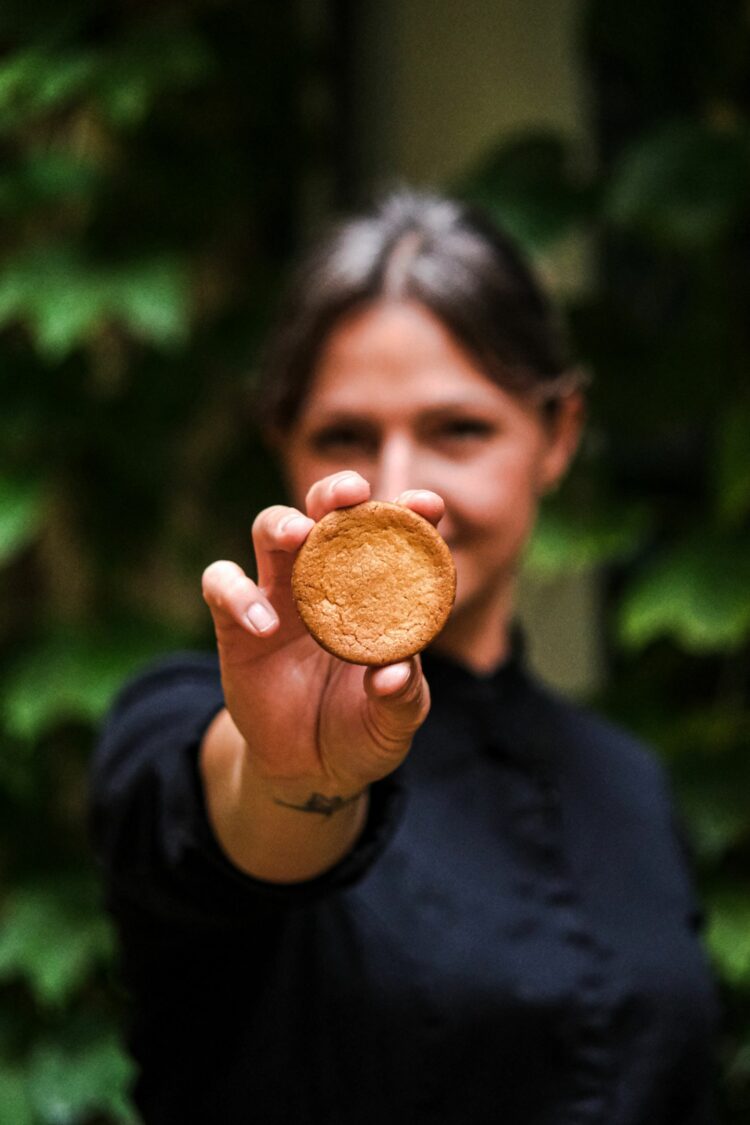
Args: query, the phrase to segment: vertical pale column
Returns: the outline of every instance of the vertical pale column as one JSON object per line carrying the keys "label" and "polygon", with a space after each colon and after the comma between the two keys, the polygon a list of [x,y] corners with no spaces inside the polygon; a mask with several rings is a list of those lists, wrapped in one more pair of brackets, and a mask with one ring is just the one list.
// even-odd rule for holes
{"label": "vertical pale column", "polygon": [[[437,187],[451,181],[495,144],[529,128],[552,127],[586,144],[586,109],[576,50],[577,25],[583,0],[382,0],[362,6],[354,93],[360,125],[354,144],[364,184],[373,189],[404,183]],[[531,662],[545,678],[566,691],[584,695],[595,688],[603,671],[597,575],[582,574],[543,584],[526,576],[521,584],[519,609],[528,637]],[[582,286],[586,278],[585,246],[576,242],[560,245],[541,265],[548,280],[560,294]]]}
{"label": "vertical pale column", "polygon": [[375,101],[382,99],[383,87],[388,87],[388,119],[382,122],[386,174],[389,170],[412,182],[443,182],[455,176],[501,137],[530,126],[551,125],[579,135],[582,131],[581,86],[575,56],[575,37],[581,0],[400,0],[387,0],[378,6],[379,38],[389,57],[385,68],[372,67],[370,78],[382,88]]}

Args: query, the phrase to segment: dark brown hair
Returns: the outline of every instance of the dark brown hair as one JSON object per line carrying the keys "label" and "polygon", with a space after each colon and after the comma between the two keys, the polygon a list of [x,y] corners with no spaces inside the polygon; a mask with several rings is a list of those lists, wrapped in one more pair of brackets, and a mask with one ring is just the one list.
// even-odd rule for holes
{"label": "dark brown hair", "polygon": [[330,331],[345,313],[380,298],[417,301],[429,310],[450,330],[492,380],[515,392],[536,395],[541,402],[554,403],[577,383],[570,371],[562,332],[554,310],[513,242],[480,212],[460,202],[421,192],[400,191],[385,198],[372,211],[339,224],[315,246],[294,275],[276,327],[269,340],[262,368],[257,400],[261,424],[283,431],[294,422],[308,389],[320,352]]}

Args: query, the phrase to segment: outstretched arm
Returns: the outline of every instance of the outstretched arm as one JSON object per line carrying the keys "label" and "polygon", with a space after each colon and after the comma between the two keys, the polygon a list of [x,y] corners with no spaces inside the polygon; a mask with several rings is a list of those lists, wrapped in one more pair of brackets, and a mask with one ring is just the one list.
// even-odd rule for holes
{"label": "outstretched arm", "polygon": [[[259,514],[252,531],[259,575],[257,585],[233,562],[216,562],[204,572],[203,593],[214,619],[226,707],[213,721],[201,746],[201,772],[211,824],[226,855],[243,871],[266,881],[287,883],[308,880],[332,867],[351,849],[366,822],[368,785],[394,771],[408,752],[414,734],[429,712],[429,692],[418,657],[388,666],[367,668],[342,662],[321,649],[304,629],[291,596],[291,572],[296,555],[314,523],[330,511],[369,499],[369,484],[360,475],[344,472],[317,482],[306,496],[307,514],[277,505]],[[402,501],[436,524],[444,512],[442,500],[433,493],[404,494]]]}

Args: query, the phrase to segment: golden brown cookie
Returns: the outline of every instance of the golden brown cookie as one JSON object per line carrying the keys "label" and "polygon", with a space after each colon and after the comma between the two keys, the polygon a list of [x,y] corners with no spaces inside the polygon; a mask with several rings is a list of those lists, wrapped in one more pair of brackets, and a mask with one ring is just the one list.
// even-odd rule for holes
{"label": "golden brown cookie", "polygon": [[292,590],[301,618],[311,634],[324,649],[343,660],[364,665],[377,665],[398,662],[424,649],[444,626],[454,601],[456,584],[455,568],[447,545],[429,521],[404,506],[382,501],[371,501],[330,512],[315,525],[299,552],[292,573]]}

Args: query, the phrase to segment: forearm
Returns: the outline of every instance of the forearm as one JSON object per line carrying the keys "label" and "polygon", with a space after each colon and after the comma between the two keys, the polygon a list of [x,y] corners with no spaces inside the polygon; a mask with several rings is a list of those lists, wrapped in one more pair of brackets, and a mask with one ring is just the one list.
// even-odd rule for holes
{"label": "forearm", "polygon": [[222,849],[238,868],[257,878],[276,883],[292,883],[312,878],[331,868],[348,853],[364,828],[368,803],[367,791],[357,794],[324,791],[313,784],[272,783],[255,773],[247,745],[226,710],[222,710],[211,723],[202,742],[200,764],[209,818]]}

